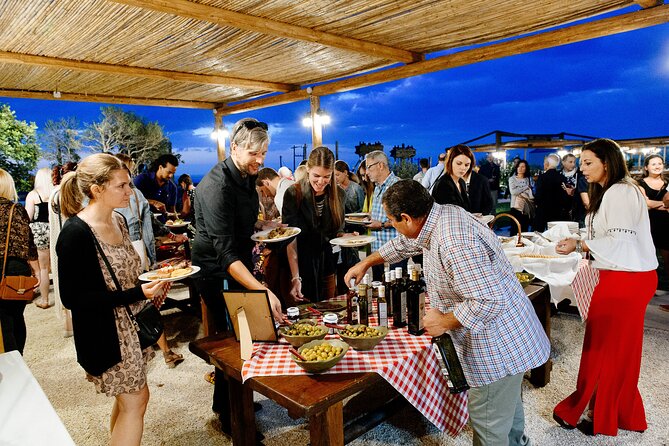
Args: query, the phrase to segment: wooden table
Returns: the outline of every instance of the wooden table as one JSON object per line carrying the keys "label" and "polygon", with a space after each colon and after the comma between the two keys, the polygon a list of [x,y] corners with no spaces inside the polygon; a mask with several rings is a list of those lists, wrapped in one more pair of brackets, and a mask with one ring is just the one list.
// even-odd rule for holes
{"label": "wooden table", "polygon": [[[538,280],[534,280],[531,284],[525,287],[525,291],[532,303],[538,318],[549,340],[551,336],[551,307],[549,286],[545,282]],[[543,387],[550,382],[550,374],[552,367],[552,363],[550,357],[544,364],[531,370],[529,381],[536,387]]]}
{"label": "wooden table", "polygon": [[[311,375],[271,376],[254,377],[242,384],[242,365],[239,343],[233,338],[223,335],[216,335],[189,343],[191,352],[222,370],[228,379],[230,392],[232,436],[234,445],[255,445],[256,426],[253,405],[253,391],[260,393],[287,409],[291,418],[307,418],[310,431],[310,442],[311,446],[343,445],[382,421],[385,414],[378,415],[370,401],[375,396],[383,395],[392,401],[393,408],[400,404],[409,404],[377,373],[362,373]],[[544,282],[536,281],[524,288],[550,340],[550,294],[548,286]],[[383,385],[387,387],[380,391],[371,391],[363,398],[368,417],[354,426],[349,426],[345,433],[343,400],[357,393]],[[550,380],[551,363],[550,358],[545,364],[532,370],[529,381],[537,387],[544,387]],[[395,411],[386,406],[386,415],[391,415]],[[381,406],[388,401],[377,401]]]}
{"label": "wooden table", "polygon": [[[232,435],[233,445],[255,445],[256,426],[253,405],[253,391],[260,393],[287,409],[289,415],[293,418],[307,418],[309,426],[311,446],[342,445],[360,435],[368,428],[381,422],[384,417],[372,416],[361,423],[368,423],[365,428],[352,428],[346,438],[344,432],[344,409],[343,400],[362,391],[378,386],[388,386],[383,392],[374,392],[377,396],[382,393],[386,399],[392,399],[393,407],[406,403],[382,377],[375,373],[326,374],[315,377],[308,375],[254,377],[242,384],[241,372],[243,363],[240,358],[239,344],[234,338],[223,335],[215,335],[189,343],[191,352],[214,365],[224,372],[228,379],[230,395]],[[396,410],[389,410],[386,406],[385,410],[391,414]]]}

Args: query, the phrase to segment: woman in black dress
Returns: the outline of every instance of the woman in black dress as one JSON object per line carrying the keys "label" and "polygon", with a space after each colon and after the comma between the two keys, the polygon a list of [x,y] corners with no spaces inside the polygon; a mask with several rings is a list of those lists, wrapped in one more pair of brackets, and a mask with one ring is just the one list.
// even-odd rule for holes
{"label": "woman in black dress", "polygon": [[290,295],[296,301],[305,297],[310,301],[315,302],[334,297],[336,282],[335,277],[336,261],[330,240],[344,234],[344,208],[345,192],[336,185],[334,174],[334,166],[335,160],[332,151],[325,147],[316,147],[310,154],[307,164],[308,173],[306,178],[289,187],[285,193],[282,212],[282,222],[292,227],[299,227],[302,231],[287,247],[288,259],[292,276],[292,288]]}
{"label": "woman in black dress", "polygon": [[[639,182],[646,197],[648,206],[652,238],[656,248],[660,251],[665,265],[665,271],[669,266],[669,221],[669,210],[663,204],[663,198],[667,192],[667,181],[663,175],[665,165],[663,158],[659,155],[651,155],[645,159],[643,177]],[[669,311],[669,306],[665,305],[660,307],[665,311]]]}
{"label": "woman in black dress", "polygon": [[432,195],[438,204],[450,204],[462,207],[466,210],[471,212],[470,203],[464,178],[469,175],[475,163],[474,157],[468,146],[461,144],[453,147],[448,150],[446,159],[444,163],[444,173],[439,177],[434,186],[432,191]]}

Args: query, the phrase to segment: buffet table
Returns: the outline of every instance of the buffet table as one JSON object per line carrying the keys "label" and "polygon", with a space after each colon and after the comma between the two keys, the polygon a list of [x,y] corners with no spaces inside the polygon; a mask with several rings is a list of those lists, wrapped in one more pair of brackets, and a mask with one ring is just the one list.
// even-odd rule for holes
{"label": "buffet table", "polygon": [[[223,335],[212,336],[190,343],[190,351],[223,371],[229,381],[233,445],[254,445],[256,432],[253,405],[253,391],[260,393],[287,409],[292,418],[306,418],[309,424],[311,445],[342,445],[356,437],[345,434],[343,400],[385,381],[390,385],[390,392],[401,395],[438,428],[454,436],[460,432],[468,420],[465,394],[451,395],[448,391],[428,336],[411,336],[404,329],[390,331],[387,337],[371,352],[359,352],[351,349],[343,359],[326,374],[308,375],[291,361],[287,343],[282,342],[255,344],[253,358],[245,363],[240,358],[240,345],[234,338]],[[536,281],[524,289],[550,339],[550,294],[545,283]],[[545,364],[531,371],[530,380],[535,386],[541,387],[549,383],[551,364],[549,359]]]}

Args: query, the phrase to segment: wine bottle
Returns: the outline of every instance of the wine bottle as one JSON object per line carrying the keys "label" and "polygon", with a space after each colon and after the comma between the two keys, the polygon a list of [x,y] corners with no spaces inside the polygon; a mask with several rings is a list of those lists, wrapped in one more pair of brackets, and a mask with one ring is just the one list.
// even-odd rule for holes
{"label": "wine bottle", "polygon": [[402,278],[402,268],[398,266],[395,270],[395,278],[392,295],[393,297],[393,326],[397,328],[406,327],[406,292],[403,285]]}
{"label": "wine bottle", "polygon": [[438,357],[442,371],[447,380],[450,394],[460,393],[469,389],[470,387],[467,382],[466,378],[452,340],[448,333],[445,333],[432,339],[432,343],[437,346],[438,353]]}
{"label": "wine bottle", "polygon": [[388,312],[387,303],[385,295],[385,285],[378,286],[377,312],[378,312],[377,320],[378,318],[378,325],[381,326],[388,327]]}
{"label": "wine bottle", "polygon": [[355,311],[354,299],[356,295],[355,279],[350,279],[350,286],[346,296],[347,323],[350,324],[354,323],[353,315]]}
{"label": "wine bottle", "polygon": [[358,294],[357,298],[358,304],[358,323],[363,324],[369,326],[369,310],[367,298],[367,284],[361,282],[358,286]]}
{"label": "wine bottle", "polygon": [[419,279],[419,271],[411,269],[411,281],[407,289],[407,302],[408,324],[408,331],[410,334],[418,336],[424,334],[423,320],[425,309],[425,288],[423,283]]}

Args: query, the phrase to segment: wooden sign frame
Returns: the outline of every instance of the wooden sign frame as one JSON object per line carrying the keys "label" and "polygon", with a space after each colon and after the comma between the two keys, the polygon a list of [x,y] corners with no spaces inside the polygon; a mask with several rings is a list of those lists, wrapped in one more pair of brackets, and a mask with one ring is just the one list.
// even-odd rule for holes
{"label": "wooden sign frame", "polygon": [[268,293],[264,290],[242,290],[240,291],[224,291],[223,296],[234,330],[236,340],[240,341],[240,330],[237,315],[240,308],[244,309],[245,314],[250,330],[252,341],[271,342],[278,342],[278,333],[273,319]]}

